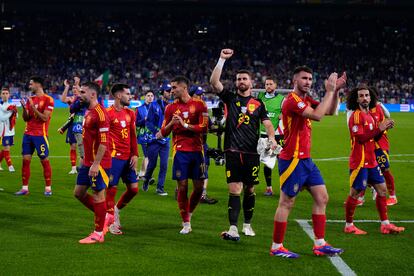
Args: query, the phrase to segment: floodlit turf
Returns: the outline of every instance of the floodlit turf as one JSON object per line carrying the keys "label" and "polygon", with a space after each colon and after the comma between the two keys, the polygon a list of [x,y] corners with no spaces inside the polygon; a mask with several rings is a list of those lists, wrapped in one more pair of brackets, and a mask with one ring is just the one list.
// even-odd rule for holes
{"label": "floodlit turf", "polygon": [[[68,156],[69,148],[64,142],[64,137],[55,131],[67,119],[66,109],[55,109],[50,128],[50,151],[53,174],[53,196],[49,198],[43,196],[44,183],[39,159],[35,156],[31,164],[30,196],[17,197],[12,194],[21,186],[21,157],[13,157],[16,173],[11,174],[7,170],[0,172],[0,187],[4,189],[0,194],[0,275],[28,274],[32,275],[51,274],[166,274],[209,275],[213,274],[256,275],[326,275],[339,274],[328,258],[312,256],[312,242],[294,219],[310,219],[311,197],[305,192],[300,194],[290,217],[284,246],[301,255],[300,259],[290,260],[269,256],[273,225],[273,216],[278,197],[263,197],[264,181],[257,187],[256,207],[252,224],[257,237],[242,237],[240,242],[225,241],[220,239],[220,232],[228,229],[227,214],[227,187],[224,176],[224,168],[211,165],[210,170],[209,196],[219,199],[218,205],[199,205],[193,216],[192,223],[193,233],[185,236],[178,234],[181,224],[177,205],[174,199],[174,183],[169,169],[166,183],[167,197],[156,196],[154,186],[147,192],[140,191],[137,197],[121,213],[124,236],[107,235],[104,244],[88,245],[79,245],[77,241],[89,234],[93,228],[93,214],[77,201],[72,194],[76,176],[68,175],[70,165]],[[367,236],[353,236],[343,234],[343,223],[328,223],[326,238],[332,245],[346,249],[340,257],[359,275],[412,275],[414,268],[414,223],[399,223],[406,228],[406,232],[400,235],[380,235],[378,223],[358,223],[359,227],[369,232]],[[392,114],[396,121],[396,128],[390,131],[392,171],[395,177],[399,204],[388,209],[391,220],[414,220],[414,208],[412,201],[414,190],[411,177],[414,167],[414,150],[411,143],[414,136],[414,114]],[[350,145],[344,113],[337,117],[325,117],[321,123],[314,123],[313,159],[348,157]],[[344,219],[344,202],[349,188],[347,159],[316,161],[327,184],[330,200],[327,211],[328,219]],[[355,219],[378,219],[377,212],[368,192],[365,206],[357,208]],[[19,118],[12,156],[20,156],[23,121]],[[278,187],[277,174],[274,170],[274,189]],[[216,145],[216,137],[210,136],[209,144]],[[126,188],[121,183],[118,196]],[[239,222],[243,222],[242,213]]]}

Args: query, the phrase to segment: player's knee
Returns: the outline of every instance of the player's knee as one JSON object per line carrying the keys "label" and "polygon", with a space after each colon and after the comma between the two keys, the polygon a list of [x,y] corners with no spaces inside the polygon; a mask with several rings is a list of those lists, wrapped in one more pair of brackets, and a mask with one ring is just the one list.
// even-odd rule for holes
{"label": "player's knee", "polygon": [[319,197],[318,196],[317,203],[319,205],[326,206],[329,200],[329,197],[327,193],[324,194]]}
{"label": "player's knee", "polygon": [[381,196],[386,196],[387,190],[386,186],[383,182],[383,184],[378,184],[374,186],[376,187],[374,187],[377,192],[378,195]]}
{"label": "player's knee", "polygon": [[289,199],[284,199],[279,201],[279,205],[278,207],[289,211],[293,208],[294,204],[294,198],[287,198]]}
{"label": "player's knee", "polygon": [[75,198],[79,199],[77,200],[82,200],[83,196],[84,196],[83,193],[82,193],[78,190],[75,189],[73,194]]}

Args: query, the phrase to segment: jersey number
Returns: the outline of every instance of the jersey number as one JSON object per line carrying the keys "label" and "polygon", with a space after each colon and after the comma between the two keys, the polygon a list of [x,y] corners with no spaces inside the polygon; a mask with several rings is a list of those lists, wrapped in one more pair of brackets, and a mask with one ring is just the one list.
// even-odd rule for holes
{"label": "jersey number", "polygon": [[45,144],[41,144],[40,147],[40,151],[41,151],[40,155],[42,156],[46,155],[45,154],[46,149]]}
{"label": "jersey number", "polygon": [[121,131],[121,135],[123,139],[129,138],[128,137],[128,129],[122,129]]}
{"label": "jersey number", "polygon": [[243,113],[241,113],[239,114],[238,123],[239,125],[243,123],[247,125],[249,124],[250,118],[249,116]]}

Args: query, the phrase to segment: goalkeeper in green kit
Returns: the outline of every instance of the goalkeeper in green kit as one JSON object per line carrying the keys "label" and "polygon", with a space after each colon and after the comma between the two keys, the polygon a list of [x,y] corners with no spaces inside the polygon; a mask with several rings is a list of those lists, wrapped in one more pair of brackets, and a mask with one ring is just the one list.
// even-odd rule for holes
{"label": "goalkeeper in green kit", "polygon": [[[276,93],[276,79],[273,77],[266,77],[265,82],[265,92],[259,92],[257,98],[261,100],[265,105],[266,109],[268,112],[268,116],[275,130],[275,139],[279,145],[283,146],[283,125],[281,119],[281,113],[284,96]],[[264,194],[266,196],[273,196],[272,185],[272,169],[264,165],[264,174],[266,182],[266,190]],[[261,123],[260,132],[262,138],[267,138],[266,130],[263,124]]]}

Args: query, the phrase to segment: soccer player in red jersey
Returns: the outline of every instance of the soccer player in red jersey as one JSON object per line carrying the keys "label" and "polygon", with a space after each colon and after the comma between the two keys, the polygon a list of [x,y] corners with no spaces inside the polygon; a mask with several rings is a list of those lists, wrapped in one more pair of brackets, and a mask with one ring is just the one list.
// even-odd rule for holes
{"label": "soccer player in red jersey", "polygon": [[23,119],[26,123],[26,126],[23,138],[22,147],[23,162],[22,171],[22,189],[14,194],[19,196],[29,194],[28,183],[29,185],[31,159],[35,149],[43,167],[43,172],[45,180],[45,196],[52,196],[51,183],[52,172],[49,159],[48,158],[49,153],[48,130],[50,120],[54,107],[54,100],[44,92],[43,87],[44,79],[37,76],[30,77],[29,88],[35,95],[28,98],[27,101],[21,98],[21,102],[23,110]]}
{"label": "soccer player in red jersey", "polygon": [[[389,142],[387,135],[387,131],[384,131],[380,138],[375,143],[375,152],[377,161],[383,175],[385,179],[386,184],[389,195],[389,197],[386,201],[388,206],[394,205],[398,203],[395,191],[395,187],[394,178],[392,174],[390,169],[389,152],[390,147]],[[371,114],[378,123],[383,121],[388,117],[385,114],[383,105],[381,103],[377,103],[375,107],[370,109]],[[374,89],[375,94],[377,94]]]}
{"label": "soccer player in red jersey", "polygon": [[[194,210],[199,202],[203,192],[203,187],[205,175],[205,166],[203,152],[203,133],[207,132],[208,117],[207,106],[203,101],[192,98],[189,94],[189,80],[183,76],[177,76],[171,82],[172,89],[171,92],[175,99],[175,101],[166,107],[164,120],[161,129],[156,135],[157,139],[168,136],[172,131],[173,135],[173,154],[174,158],[173,165],[173,179],[177,180],[178,190],[177,200],[183,222],[183,227],[179,234],[188,234],[192,231],[191,224],[191,217]],[[193,181],[193,191],[188,201],[188,180],[190,177]]]}
{"label": "soccer player in red jersey", "polygon": [[[122,234],[119,216],[120,210],[126,206],[135,196],[138,192],[138,177],[136,172],[136,168],[138,157],[138,151],[136,137],[135,112],[127,107],[130,105],[131,94],[128,85],[120,83],[116,83],[111,89],[111,94],[114,99],[114,104],[107,109],[110,122],[110,129],[112,165],[109,186],[106,193],[106,198],[107,212],[106,223],[109,227],[109,231],[113,234],[118,235]],[[126,185],[127,189],[122,195],[117,204],[115,206],[115,198],[117,191],[117,187],[120,177]]]}
{"label": "soccer player in red jersey", "polygon": [[[81,86],[80,95],[80,100],[87,109],[84,120],[83,128],[84,160],[77,177],[77,183],[75,187],[74,194],[76,198],[95,214],[95,230],[87,237],[78,242],[84,244],[99,243],[104,242],[104,236],[103,231],[106,213],[105,190],[108,187],[111,164],[111,159],[109,139],[109,131],[110,123],[107,111],[99,104],[97,99],[100,88],[95,82],[86,82]],[[92,197],[87,191],[90,186],[93,191]]]}
{"label": "soccer player in red jersey", "polygon": [[287,219],[299,192],[305,188],[309,191],[314,201],[312,211],[313,230],[315,235],[313,251],[315,255],[333,255],[343,253],[342,249],[332,247],[325,241],[326,207],[328,200],[328,194],[322,177],[319,170],[310,157],[311,137],[312,124],[310,120],[320,121],[324,115],[331,115],[335,113],[338,101],[338,90],[347,82],[345,73],[339,80],[336,73],[332,73],[325,82],[326,93],[321,103],[312,99],[309,94],[313,80],[313,72],[308,66],[300,66],[295,69],[293,79],[294,89],[285,100],[282,109],[282,119],[284,126],[284,147],[279,156],[278,162],[281,188],[278,206],[274,218],[273,241],[270,254],[276,256],[290,258],[296,258],[300,256],[283,247],[283,242],[287,226]]}
{"label": "soccer player in red jersey", "polygon": [[348,126],[350,131],[352,149],[349,162],[350,170],[350,193],[346,201],[346,224],[343,232],[359,235],[367,234],[366,232],[356,227],[353,223],[353,218],[358,201],[361,192],[365,190],[368,184],[374,187],[377,193],[376,202],[376,206],[380,216],[381,224],[380,231],[384,234],[399,233],[405,230],[404,227],[398,227],[388,221],[386,198],[386,186],[380,169],[376,160],[375,149],[375,141],[378,141],[386,130],[394,127],[394,121],[390,119],[385,119],[380,122],[376,121],[370,112],[370,108],[376,107],[377,101],[376,95],[371,88],[364,86],[359,86],[351,91],[347,98],[347,108],[353,111],[350,118]]}

